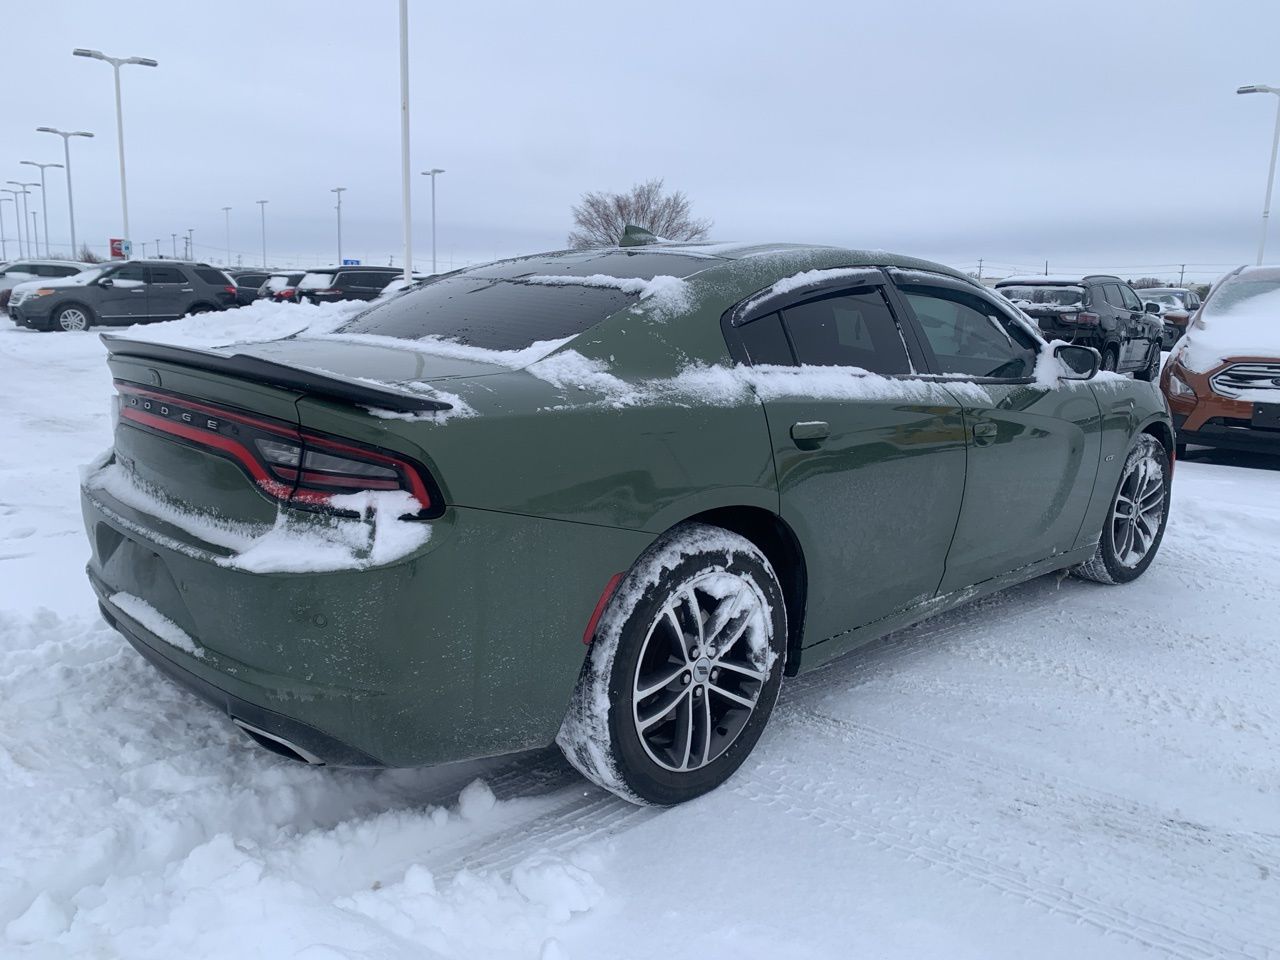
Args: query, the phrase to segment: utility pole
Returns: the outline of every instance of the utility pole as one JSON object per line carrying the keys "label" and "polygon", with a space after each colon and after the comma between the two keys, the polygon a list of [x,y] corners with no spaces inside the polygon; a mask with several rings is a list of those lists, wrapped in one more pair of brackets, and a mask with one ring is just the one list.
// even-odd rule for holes
{"label": "utility pole", "polygon": [[[4,227],[4,213],[3,208],[0,208],[0,260],[8,261],[7,250],[7,238]],[[0,203],[7,202],[14,202],[7,198],[0,198]]]}
{"label": "utility pole", "polygon": [[162,254],[160,253],[161,247],[161,242],[160,238],[155,238],[155,249],[157,258],[162,258]]}
{"label": "utility pole", "polygon": [[172,249],[173,259],[178,259],[177,254],[176,241],[177,233],[171,233],[172,245]]}
{"label": "utility pole", "polygon": [[337,212],[337,246],[338,254],[337,265],[341,266],[343,261],[342,254],[342,193],[348,188],[342,187],[335,187],[330,190],[336,194],[337,200],[336,210]]}
{"label": "utility pole", "polygon": [[1049,271],[1049,263],[1046,258],[1044,269],[1044,275],[1048,277]]}
{"label": "utility pole", "polygon": [[977,278],[979,282],[982,280],[983,268],[983,258],[979,258],[978,263]]}
{"label": "utility pole", "polygon": [[33,249],[38,257],[39,245],[39,237],[37,217],[39,211],[33,209],[30,213],[32,225],[32,234],[34,238],[34,242]]}
{"label": "utility pole", "polygon": [[186,237],[187,257],[188,260],[194,260],[193,228],[188,228]]}
{"label": "utility pole", "polygon": [[226,263],[229,267],[231,263],[231,250],[230,231],[229,214],[232,208],[229,206],[222,207],[226,220]]}
{"label": "utility pole", "polygon": [[1180,265],[1180,269],[1179,284],[1180,287],[1184,285],[1184,279],[1185,269],[1186,263]]}
{"label": "utility pole", "polygon": [[270,201],[263,199],[255,201],[260,205],[261,217],[262,249],[262,265],[264,269],[267,267],[267,254],[265,224],[265,206]]}

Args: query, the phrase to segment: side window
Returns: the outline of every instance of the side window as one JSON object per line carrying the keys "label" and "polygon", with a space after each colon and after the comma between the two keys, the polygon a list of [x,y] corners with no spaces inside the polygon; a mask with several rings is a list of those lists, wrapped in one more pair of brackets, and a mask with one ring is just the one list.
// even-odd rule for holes
{"label": "side window", "polygon": [[778,312],[754,319],[738,329],[738,334],[751,365],[794,365],[794,360]]}
{"label": "side window", "polygon": [[365,275],[357,273],[341,273],[336,276],[332,284],[333,288],[348,289],[363,289],[369,285]]}
{"label": "side window", "polygon": [[912,369],[898,324],[882,291],[876,286],[840,292],[786,308],[781,313],[798,363],[808,365],[856,367],[874,373],[887,375],[911,373]]}
{"label": "side window", "polygon": [[1123,301],[1119,285],[1112,282],[1102,285],[1105,301],[1110,305],[1119,309],[1123,309]]}
{"label": "side window", "polygon": [[944,288],[912,285],[902,285],[901,289],[916,316],[926,340],[933,353],[938,373],[1007,379],[1022,379],[1033,374],[1037,354],[1036,345],[1030,336],[996,307],[980,297]]}
{"label": "side window", "polygon": [[186,283],[187,279],[181,270],[173,267],[161,267],[153,266],[148,268],[148,278],[150,283],[162,283],[177,284]]}
{"label": "side window", "polygon": [[1127,285],[1121,285],[1119,287],[1125,308],[1137,312],[1142,312],[1143,308],[1142,303],[1132,289]]}
{"label": "side window", "polygon": [[112,281],[142,282],[145,280],[144,269],[140,264],[130,263],[122,266],[117,270],[110,274]]}

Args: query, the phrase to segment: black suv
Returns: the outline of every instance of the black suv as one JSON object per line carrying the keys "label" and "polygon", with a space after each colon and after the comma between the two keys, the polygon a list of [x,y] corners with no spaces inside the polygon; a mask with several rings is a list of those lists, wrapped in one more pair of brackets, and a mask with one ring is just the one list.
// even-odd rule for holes
{"label": "black suv", "polygon": [[321,268],[309,271],[299,281],[296,291],[296,300],[320,303],[344,300],[374,300],[389,283],[403,276],[403,271],[395,268],[363,266],[345,266],[347,267]]}
{"label": "black suv", "polygon": [[83,330],[93,324],[120,325],[171,320],[190,314],[224,309],[236,303],[236,289],[230,277],[220,270],[206,264],[164,260],[137,260],[108,265],[95,274],[82,274],[68,280],[23,292],[10,301],[9,314],[17,324],[41,330]]}
{"label": "black suv", "polygon": [[1154,381],[1159,374],[1163,323],[1154,315],[1158,308],[1153,304],[1145,306],[1128,283],[1112,275],[1088,275],[1084,276],[1039,276],[1011,277],[997,282],[994,288],[1036,321],[1047,339],[1057,339],[1093,347],[1102,354],[1102,369],[1121,372],[1132,371],[1137,379]]}
{"label": "black suv", "polygon": [[261,287],[272,274],[271,271],[259,269],[236,269],[227,271],[237,289],[236,301],[239,306],[249,305],[259,297],[259,291]]}

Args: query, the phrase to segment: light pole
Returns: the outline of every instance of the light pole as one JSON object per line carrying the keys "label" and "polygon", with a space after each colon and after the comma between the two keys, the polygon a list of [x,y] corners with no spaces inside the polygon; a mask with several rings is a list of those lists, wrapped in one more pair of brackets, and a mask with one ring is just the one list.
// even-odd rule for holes
{"label": "light pole", "polygon": [[348,188],[342,187],[337,187],[330,190],[337,195],[337,203],[336,207],[337,215],[337,230],[338,254],[337,265],[341,266],[343,261],[342,254],[342,219],[341,215],[342,205],[342,193]]}
{"label": "light pole", "polygon": [[431,177],[431,208],[432,252],[432,274],[437,274],[436,217],[436,176],[446,171],[440,168],[433,168],[421,174]]}
{"label": "light pole", "polygon": [[230,267],[231,254],[230,225],[229,214],[232,208],[229,205],[222,208],[225,218],[226,240],[226,265]]}
{"label": "light pole", "polygon": [[34,248],[38,257],[39,245],[38,218],[38,211],[33,211],[30,212],[32,234],[34,235]]}
{"label": "light pole", "polygon": [[128,241],[130,237],[128,213],[124,139],[121,98],[120,69],[121,65],[138,65],[154,67],[159,65],[154,59],[137,57],[121,58],[108,57],[100,51],[81,48],[75,48],[72,55],[100,60],[111,64],[114,72],[115,98],[117,121],[118,147],[120,172],[124,240]]}
{"label": "light pole", "polygon": [[[4,219],[2,206],[0,209],[0,260],[8,261],[7,250],[7,238],[4,227]],[[17,203],[12,198],[0,197],[0,204],[7,202]]]}
{"label": "light pole", "polygon": [[176,241],[177,233],[171,233],[172,251],[173,259],[177,260],[177,254]]}
{"label": "light pole", "polygon": [[187,260],[194,260],[193,228],[188,228],[186,238]]}
{"label": "light pole", "polygon": [[255,201],[260,205],[261,217],[262,253],[262,265],[264,269],[267,267],[266,238],[265,227],[265,206],[270,201],[263,199]]}
{"label": "light pole", "polygon": [[3,187],[0,191],[11,195],[11,201],[14,205],[15,221],[17,228],[16,239],[19,253],[19,257],[25,257],[25,253],[22,236],[22,219],[17,198],[20,194],[20,191]]}
{"label": "light pole", "polygon": [[29,218],[28,197],[30,193],[29,187],[39,185],[35,182],[22,182],[10,180],[6,183],[23,188],[18,192],[23,196],[22,207],[23,230],[25,231],[27,256],[33,258],[38,257],[38,251],[32,244]]}
{"label": "light pole", "polygon": [[[50,127],[41,126],[37,128],[37,132],[45,132],[61,136],[64,141],[64,154],[68,199],[68,206],[72,254],[73,259],[79,255],[76,241],[74,211],[72,192],[71,165],[69,149],[69,138],[74,137],[82,137],[91,138],[95,135],[91,132],[79,131],[64,131]],[[48,232],[46,225],[46,237]]]}
{"label": "light pole", "polygon": [[402,212],[405,250],[404,279],[406,283],[411,282],[413,269],[412,256],[411,183],[409,132],[408,0],[399,0],[400,83],[401,117],[402,188]]}
{"label": "light pole", "polygon": [[49,242],[49,236],[47,206],[47,199],[45,191],[45,169],[50,167],[63,168],[63,164],[57,163],[41,163],[22,159],[21,164],[34,166],[40,169],[41,204],[43,213],[43,220],[45,244],[45,258],[51,258]]}
{"label": "light pole", "polygon": [[1267,236],[1267,232],[1277,154],[1277,149],[1280,145],[1280,88],[1263,85],[1248,85],[1237,88],[1237,94],[1267,93],[1277,95],[1277,117],[1272,147],[1262,219],[1262,232],[1259,247],[1257,263],[1261,265],[1263,261]]}

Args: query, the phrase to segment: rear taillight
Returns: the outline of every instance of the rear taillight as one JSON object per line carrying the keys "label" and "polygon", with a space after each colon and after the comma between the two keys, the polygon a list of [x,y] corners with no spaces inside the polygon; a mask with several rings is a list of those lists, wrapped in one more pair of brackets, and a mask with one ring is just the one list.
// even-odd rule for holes
{"label": "rear taillight", "polygon": [[403,490],[416,498],[425,512],[437,509],[426,471],[415,462],[391,452],[301,430],[292,425],[117,381],[121,418],[138,426],[235,461],[262,491],[275,499],[323,507],[336,495],[365,491]]}
{"label": "rear taillight", "polygon": [[1100,315],[1093,313],[1082,312],[1076,315],[1075,321],[1079,325],[1097,326],[1100,322]]}
{"label": "rear taillight", "polygon": [[223,288],[225,292],[233,296],[236,296],[238,292],[236,287],[228,285]]}
{"label": "rear taillight", "polygon": [[274,295],[277,299],[291,299],[295,294],[295,288],[285,288],[276,292]]}

